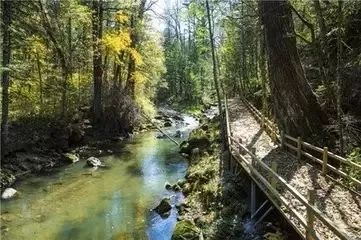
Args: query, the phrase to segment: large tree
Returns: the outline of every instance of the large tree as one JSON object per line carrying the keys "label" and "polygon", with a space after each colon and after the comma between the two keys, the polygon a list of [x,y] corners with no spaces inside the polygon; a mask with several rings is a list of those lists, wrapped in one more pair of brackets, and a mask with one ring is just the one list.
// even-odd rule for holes
{"label": "large tree", "polygon": [[2,97],[1,126],[1,150],[0,148],[1,156],[3,156],[7,140],[8,130],[8,124],[9,102],[9,84],[10,80],[9,67],[11,55],[11,41],[10,28],[12,17],[11,19],[12,13],[11,14],[12,6],[12,1],[7,0],[5,1],[1,1],[2,20],[2,24],[1,28],[2,32],[2,46],[3,44],[2,51],[2,80],[1,84],[2,88]]}
{"label": "large tree", "polygon": [[102,82],[103,74],[102,57],[102,53],[100,41],[102,39],[103,23],[103,11],[102,0],[93,1],[92,12],[93,10],[92,19],[92,23],[93,45],[93,82],[94,86],[93,101],[93,112],[94,122],[97,123],[101,120],[102,112]]}
{"label": "large tree", "polygon": [[259,1],[259,5],[266,38],[266,44],[268,52],[269,62],[269,73],[271,93],[276,115],[276,119],[281,130],[293,136],[300,136],[311,141],[313,136],[320,133],[327,120],[322,112],[316,97],[306,79],[304,71],[301,64],[296,45],[296,39],[290,5],[287,0],[281,1]]}

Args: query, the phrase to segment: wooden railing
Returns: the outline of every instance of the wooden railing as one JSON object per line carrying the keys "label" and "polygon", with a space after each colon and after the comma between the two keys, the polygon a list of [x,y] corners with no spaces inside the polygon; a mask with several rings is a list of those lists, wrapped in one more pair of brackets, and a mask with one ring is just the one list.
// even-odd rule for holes
{"label": "wooden railing", "polygon": [[336,174],[343,179],[348,181],[355,185],[357,190],[361,188],[361,181],[353,177],[341,170],[329,164],[332,160],[339,163],[349,167],[353,170],[361,171],[361,165],[357,164],[331,152],[329,152],[327,147],[321,148],[304,141],[299,137],[296,138],[289,135],[282,133],[284,132],[279,133],[278,129],[275,124],[266,117],[257,109],[250,103],[247,100],[243,99],[243,101],[247,107],[257,120],[265,129],[269,134],[274,141],[278,141],[282,147],[293,150],[297,159],[301,160],[302,156],[316,163],[321,165],[322,169],[322,174],[328,177],[337,182],[340,182],[328,174],[330,171]]}
{"label": "wooden railing", "polygon": [[[314,230],[314,223],[317,218],[320,221],[331,231],[338,237],[343,240],[351,239],[350,238],[347,233],[339,228],[323,213],[315,206],[315,192],[313,189],[309,189],[307,198],[300,193],[283,178],[277,173],[277,166],[276,162],[273,162],[270,167],[260,159],[245,146],[231,136],[231,130],[229,121],[228,106],[227,101],[225,101],[226,121],[227,137],[230,144],[230,152],[232,156],[243,168],[258,186],[267,196],[272,201],[274,205],[287,220],[304,239],[311,240],[321,239]],[[306,218],[303,217],[280,192],[279,189],[286,190],[306,208]],[[265,127],[272,128],[272,122],[268,121],[263,117]],[[274,128],[272,132],[281,142],[281,137]],[[291,221],[290,215],[296,219],[300,226]],[[243,155],[238,152],[240,148],[244,154]],[[254,109],[254,114],[258,111]],[[284,140],[283,144],[287,144]]]}

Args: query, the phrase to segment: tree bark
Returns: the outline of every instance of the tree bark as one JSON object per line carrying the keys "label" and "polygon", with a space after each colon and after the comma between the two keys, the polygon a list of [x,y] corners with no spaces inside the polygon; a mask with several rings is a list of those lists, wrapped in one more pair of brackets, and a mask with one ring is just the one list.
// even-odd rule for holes
{"label": "tree bark", "polygon": [[316,135],[322,135],[323,125],[327,123],[327,118],[322,112],[319,104],[306,79],[296,47],[296,41],[290,5],[288,1],[285,0],[281,1],[259,1],[260,10],[266,36],[266,42],[269,60],[269,73],[271,93],[273,99],[276,116],[279,128],[288,134],[295,137],[299,136],[306,140],[313,142]]}
{"label": "tree bark", "polygon": [[9,67],[11,56],[11,40],[10,27],[12,20],[11,15],[12,17],[12,1],[1,1],[2,17],[2,28],[1,26],[2,32],[3,41],[2,54],[3,58],[2,59],[2,67],[5,68],[2,72],[2,84],[1,82],[2,90],[2,101],[1,122],[1,146],[0,151],[2,158],[5,153],[8,134],[8,124],[9,102],[9,88],[10,80]]}
{"label": "tree bark", "polygon": [[343,18],[342,7],[342,1],[338,0],[338,21],[337,42],[337,59],[336,78],[337,92],[336,96],[337,110],[337,118],[338,122],[339,138],[340,151],[343,155],[344,151],[344,138],[343,117],[343,113],[341,104],[342,84],[341,76],[342,60],[342,29],[341,31]]}
{"label": "tree bark", "polygon": [[216,63],[216,59],[214,42],[214,38],[213,34],[211,17],[209,4],[208,0],[206,0],[206,6],[208,22],[209,37],[210,39],[212,56],[213,70],[213,78],[215,86],[217,97],[218,107],[220,115],[222,112],[222,106],[221,101],[220,90],[218,80],[217,68]]}
{"label": "tree bark", "polygon": [[102,55],[100,43],[100,39],[102,38],[102,25],[103,15],[102,0],[93,1],[92,29],[93,39],[93,98],[93,117],[94,123],[100,123],[102,116],[102,80],[103,72],[102,59]]}
{"label": "tree bark", "polygon": [[[139,7],[136,12],[136,14],[133,14],[131,18],[131,24],[130,22],[131,32],[131,45],[130,47],[137,50],[139,41],[139,35],[138,22],[140,22],[143,20],[145,9],[146,0],[141,0]],[[132,99],[135,99],[135,81],[134,74],[136,70],[136,63],[132,56],[129,57],[128,69],[127,82],[126,89]]]}

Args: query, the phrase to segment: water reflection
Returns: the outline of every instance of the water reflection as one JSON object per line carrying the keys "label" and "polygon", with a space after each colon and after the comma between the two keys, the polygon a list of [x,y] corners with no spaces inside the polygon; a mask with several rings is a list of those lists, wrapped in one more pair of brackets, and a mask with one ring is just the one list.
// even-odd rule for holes
{"label": "water reflection", "polygon": [[[53,239],[60,240],[133,239],[139,240],[143,239],[160,240],[170,239],[176,222],[177,212],[174,205],[183,199],[183,195],[164,190],[164,184],[168,182],[173,183],[184,177],[187,167],[187,163],[178,153],[178,147],[168,140],[155,138],[156,133],[146,133],[135,137],[129,144],[120,143],[123,155],[111,155],[101,159],[111,166],[110,170],[98,170],[94,173],[84,175],[88,170],[83,168],[85,162],[79,162],[62,170],[52,176],[30,179],[29,182],[17,187],[22,194],[21,198],[7,202],[2,202],[1,211],[1,223],[2,229],[8,228],[7,232],[2,233],[1,239],[8,240],[16,240],[25,239],[43,240]],[[171,214],[167,219],[163,219],[157,214],[151,211],[164,196],[171,196],[173,208]],[[186,136],[194,123],[190,123],[184,131]],[[177,129],[167,129],[173,132]]]}

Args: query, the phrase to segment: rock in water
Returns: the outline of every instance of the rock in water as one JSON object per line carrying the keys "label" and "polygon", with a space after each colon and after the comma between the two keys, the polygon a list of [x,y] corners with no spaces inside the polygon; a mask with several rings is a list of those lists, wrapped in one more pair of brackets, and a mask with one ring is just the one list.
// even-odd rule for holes
{"label": "rock in water", "polygon": [[168,183],[165,184],[165,189],[168,190],[172,190],[172,185]]}
{"label": "rock in water", "polygon": [[171,127],[172,126],[172,122],[171,121],[167,121],[164,123],[164,127]]}
{"label": "rock in water", "polygon": [[2,194],[1,197],[4,200],[8,200],[14,198],[17,194],[17,190],[16,190],[13,188],[6,188]]}
{"label": "rock in water", "polygon": [[74,154],[70,153],[67,153],[63,155],[65,161],[69,163],[74,163],[79,161],[79,157]]}
{"label": "rock in water", "polygon": [[170,203],[170,199],[168,198],[164,198],[157,207],[153,209],[156,212],[163,218],[167,218],[170,214],[170,212],[172,208]]}
{"label": "rock in water", "polygon": [[89,167],[98,167],[102,166],[102,162],[97,158],[93,157],[89,157],[86,162]]}
{"label": "rock in water", "polygon": [[177,138],[182,138],[183,137],[183,133],[179,130],[177,130],[175,135],[173,136]]}
{"label": "rock in water", "polygon": [[177,223],[171,239],[174,240],[193,239],[199,239],[199,237],[200,229],[199,229],[189,220],[184,220],[177,222]]}

